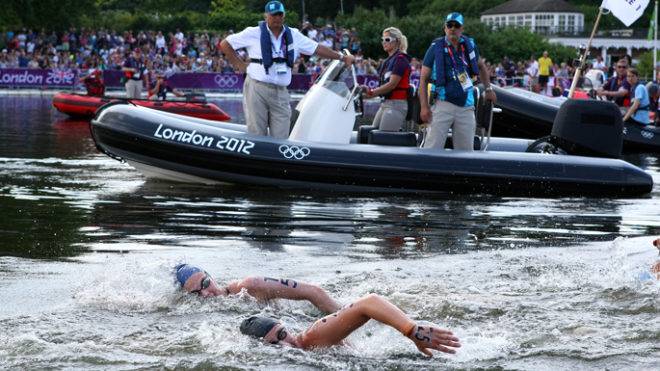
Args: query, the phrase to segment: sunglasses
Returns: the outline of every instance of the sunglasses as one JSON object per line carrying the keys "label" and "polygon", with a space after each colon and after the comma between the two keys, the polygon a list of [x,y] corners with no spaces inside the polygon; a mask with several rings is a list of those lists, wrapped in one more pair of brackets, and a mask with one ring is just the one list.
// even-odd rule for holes
{"label": "sunglasses", "polygon": [[277,340],[275,341],[276,340],[269,342],[272,344],[276,344],[280,341],[282,341],[287,337],[287,333],[285,329],[283,328],[282,328],[278,331],[277,336]]}
{"label": "sunglasses", "polygon": [[628,68],[628,66],[617,66],[618,69],[624,69]]}
{"label": "sunglasses", "polygon": [[460,29],[462,25],[457,22],[448,22],[447,24],[446,22],[446,27],[449,29],[453,28],[458,29]]}
{"label": "sunglasses", "polygon": [[202,278],[200,282],[200,289],[190,291],[193,293],[197,293],[199,296],[201,293],[201,291],[209,287],[211,282],[211,277],[207,274],[205,274]]}
{"label": "sunglasses", "polygon": [[393,37],[381,37],[382,42],[389,42],[387,43],[392,42],[397,40],[397,39]]}

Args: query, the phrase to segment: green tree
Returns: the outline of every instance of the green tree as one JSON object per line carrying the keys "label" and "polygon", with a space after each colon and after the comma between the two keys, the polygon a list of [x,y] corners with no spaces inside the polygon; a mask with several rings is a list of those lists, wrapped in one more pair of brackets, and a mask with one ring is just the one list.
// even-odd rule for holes
{"label": "green tree", "polygon": [[2,5],[2,12],[0,12],[0,27],[5,30],[10,29],[28,28],[37,29],[44,27],[47,29],[61,31],[73,27],[79,27],[85,17],[95,17],[98,13],[95,1],[90,0],[3,0]]}
{"label": "green tree", "polygon": [[211,4],[210,14],[214,14],[220,12],[242,12],[246,10],[246,6],[244,1],[240,0],[213,0]]}
{"label": "green tree", "polygon": [[[646,80],[650,81],[655,79],[653,61],[653,50],[651,50],[639,56],[638,55],[639,63],[636,67],[640,73],[640,79],[646,81]],[[660,60],[660,52],[656,56],[657,60]]]}
{"label": "green tree", "polygon": [[385,12],[381,9],[370,10],[362,7],[356,7],[352,15],[341,15],[337,16],[337,23],[346,28],[350,28],[355,27],[359,34],[362,53],[368,57],[372,57],[376,59],[384,53],[382,47],[380,38],[383,30],[387,27],[392,25]]}

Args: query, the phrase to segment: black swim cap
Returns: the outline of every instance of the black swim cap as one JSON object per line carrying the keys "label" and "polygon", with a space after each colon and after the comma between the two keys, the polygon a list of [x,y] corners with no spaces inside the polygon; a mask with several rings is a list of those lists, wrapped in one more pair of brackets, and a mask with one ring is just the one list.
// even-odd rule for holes
{"label": "black swim cap", "polygon": [[262,317],[252,316],[241,323],[240,329],[241,333],[253,336],[257,338],[263,338],[278,322],[270,318]]}

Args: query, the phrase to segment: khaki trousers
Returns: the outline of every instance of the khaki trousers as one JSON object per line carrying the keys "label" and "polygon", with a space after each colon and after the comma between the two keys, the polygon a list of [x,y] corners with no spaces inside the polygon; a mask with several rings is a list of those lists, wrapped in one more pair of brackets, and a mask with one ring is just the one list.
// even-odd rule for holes
{"label": "khaki trousers", "polygon": [[291,113],[290,98],[289,93],[286,87],[258,81],[246,76],[243,89],[243,106],[248,132],[254,134],[266,136],[270,131],[270,136],[278,138],[288,138],[289,134]]}
{"label": "khaki trousers", "polygon": [[476,127],[475,110],[474,106],[464,107],[460,107],[451,103],[439,99],[431,108],[432,118],[431,123],[427,126],[424,138],[423,148],[431,148],[444,149],[449,130],[452,127],[452,134],[453,148],[456,150],[463,150],[472,151],[474,144],[474,138]]}
{"label": "khaki trousers", "polygon": [[401,131],[405,126],[405,119],[408,108],[408,104],[406,100],[399,100],[401,99],[393,100],[389,99],[383,101],[373,120],[373,125],[377,127],[379,130],[390,131]]}
{"label": "khaki trousers", "polygon": [[132,99],[139,99],[141,98],[142,88],[142,80],[140,80],[128,79],[128,80],[125,85],[127,96],[127,98]]}

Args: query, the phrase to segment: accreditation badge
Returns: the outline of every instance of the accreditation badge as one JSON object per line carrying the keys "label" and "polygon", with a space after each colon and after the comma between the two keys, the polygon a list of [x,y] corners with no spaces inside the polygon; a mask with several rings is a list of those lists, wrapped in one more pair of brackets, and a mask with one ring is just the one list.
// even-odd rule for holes
{"label": "accreditation badge", "polygon": [[462,89],[466,92],[470,89],[474,88],[473,87],[473,84],[471,79],[470,79],[466,73],[463,73],[458,76],[458,79],[461,85]]}
{"label": "accreditation badge", "polygon": [[276,66],[276,72],[278,75],[282,75],[287,73],[287,67],[285,63],[277,63]]}

